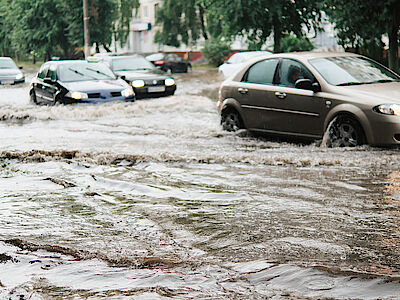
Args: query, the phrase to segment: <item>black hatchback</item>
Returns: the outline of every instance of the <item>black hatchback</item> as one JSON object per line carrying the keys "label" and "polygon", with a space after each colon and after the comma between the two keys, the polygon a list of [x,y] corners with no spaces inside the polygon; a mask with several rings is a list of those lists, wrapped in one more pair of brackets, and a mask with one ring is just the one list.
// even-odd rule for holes
{"label": "black hatchback", "polygon": [[82,60],[68,60],[64,61],[50,61],[43,64],[31,83],[30,94],[31,101],[36,104],[77,103],[97,103],[115,101],[134,101],[135,97],[134,93],[130,85],[123,80],[118,78],[108,67],[100,63],[93,63]]}

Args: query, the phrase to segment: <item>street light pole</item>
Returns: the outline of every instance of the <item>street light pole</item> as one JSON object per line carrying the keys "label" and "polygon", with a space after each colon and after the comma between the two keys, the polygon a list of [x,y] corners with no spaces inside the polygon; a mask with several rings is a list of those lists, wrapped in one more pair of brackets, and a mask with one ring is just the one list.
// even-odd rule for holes
{"label": "street light pole", "polygon": [[88,0],[83,0],[83,8],[84,26],[84,36],[85,54],[85,58],[89,57],[90,55],[90,42],[89,23],[89,19],[88,4]]}

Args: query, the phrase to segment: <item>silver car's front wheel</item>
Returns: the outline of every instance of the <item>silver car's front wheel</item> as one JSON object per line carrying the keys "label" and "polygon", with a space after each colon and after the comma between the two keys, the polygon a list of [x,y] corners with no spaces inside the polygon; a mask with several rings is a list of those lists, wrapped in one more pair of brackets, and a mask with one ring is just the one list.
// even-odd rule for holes
{"label": "silver car's front wheel", "polygon": [[223,111],[221,114],[221,124],[224,130],[232,132],[237,131],[242,128],[243,128],[241,120],[239,114],[234,110],[226,110],[228,111]]}
{"label": "silver car's front wheel", "polygon": [[362,129],[360,125],[357,121],[350,117],[346,116],[338,116],[331,124],[329,128],[328,127],[329,133],[329,139],[328,146],[333,147],[352,147],[364,144],[365,142],[365,137]]}

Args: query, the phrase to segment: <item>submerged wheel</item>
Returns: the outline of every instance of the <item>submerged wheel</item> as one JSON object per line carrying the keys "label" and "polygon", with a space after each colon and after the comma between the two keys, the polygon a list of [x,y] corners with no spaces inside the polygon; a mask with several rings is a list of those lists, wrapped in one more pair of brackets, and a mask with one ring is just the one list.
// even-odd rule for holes
{"label": "submerged wheel", "polygon": [[358,121],[351,117],[342,115],[337,117],[332,123],[329,128],[329,141],[328,146],[333,147],[352,147],[364,144],[366,141],[364,133],[362,128]]}
{"label": "submerged wheel", "polygon": [[230,110],[226,110],[221,113],[221,124],[224,130],[232,132],[237,131],[242,128],[243,128],[243,125],[240,117],[237,111],[232,109],[228,109]]}

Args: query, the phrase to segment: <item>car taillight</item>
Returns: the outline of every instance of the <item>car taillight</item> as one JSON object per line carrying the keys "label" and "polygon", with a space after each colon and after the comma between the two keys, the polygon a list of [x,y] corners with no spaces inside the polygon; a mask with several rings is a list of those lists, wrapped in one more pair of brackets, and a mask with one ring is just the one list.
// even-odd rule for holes
{"label": "car taillight", "polygon": [[163,60],[161,61],[155,61],[154,64],[157,65],[162,65],[166,62]]}

